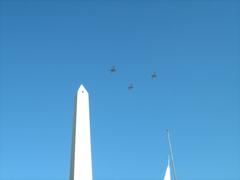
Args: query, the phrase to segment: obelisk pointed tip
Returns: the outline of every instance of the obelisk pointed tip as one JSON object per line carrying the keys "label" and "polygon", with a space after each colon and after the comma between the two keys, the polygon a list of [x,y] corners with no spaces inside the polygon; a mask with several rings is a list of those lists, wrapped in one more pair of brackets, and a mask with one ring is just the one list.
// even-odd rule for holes
{"label": "obelisk pointed tip", "polygon": [[88,93],[84,86],[81,84],[78,90],[78,93],[84,93],[84,92]]}

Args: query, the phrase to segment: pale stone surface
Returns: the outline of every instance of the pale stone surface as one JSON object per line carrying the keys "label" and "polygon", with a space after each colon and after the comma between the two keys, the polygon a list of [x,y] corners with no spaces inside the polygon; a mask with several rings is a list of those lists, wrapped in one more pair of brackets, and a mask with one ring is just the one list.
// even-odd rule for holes
{"label": "pale stone surface", "polygon": [[91,146],[90,121],[89,108],[89,96],[87,90],[83,87],[85,86],[81,85],[77,93],[76,102],[76,109],[74,122],[74,126],[72,154],[71,175],[70,180],[92,180],[92,167]]}

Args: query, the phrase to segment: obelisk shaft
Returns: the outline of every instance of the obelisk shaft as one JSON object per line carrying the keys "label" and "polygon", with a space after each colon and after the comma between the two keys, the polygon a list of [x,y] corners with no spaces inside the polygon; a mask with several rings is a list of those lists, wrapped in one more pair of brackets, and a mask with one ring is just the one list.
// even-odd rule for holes
{"label": "obelisk shaft", "polygon": [[76,102],[76,107],[74,127],[73,143],[72,156],[72,160],[71,175],[70,179],[73,180],[92,180],[92,168],[91,147],[90,125],[89,104],[89,97],[88,93],[85,88],[81,85],[77,93]]}

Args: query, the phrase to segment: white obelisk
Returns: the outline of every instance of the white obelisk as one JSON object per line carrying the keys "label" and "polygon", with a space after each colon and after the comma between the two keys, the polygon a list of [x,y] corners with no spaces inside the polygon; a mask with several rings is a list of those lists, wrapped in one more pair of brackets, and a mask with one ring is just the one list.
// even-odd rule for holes
{"label": "white obelisk", "polygon": [[78,90],[76,100],[76,109],[74,123],[73,145],[72,150],[72,158],[71,171],[70,180],[92,180],[92,168],[91,147],[90,125],[89,104],[89,96],[87,91],[82,84]]}

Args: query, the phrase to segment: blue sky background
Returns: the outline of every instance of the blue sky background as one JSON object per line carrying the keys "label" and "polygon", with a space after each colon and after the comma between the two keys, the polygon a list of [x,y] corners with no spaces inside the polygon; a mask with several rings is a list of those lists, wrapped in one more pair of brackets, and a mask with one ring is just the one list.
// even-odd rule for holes
{"label": "blue sky background", "polygon": [[[171,132],[175,162],[178,179],[191,180],[235,180],[240,179],[240,27],[240,3],[236,1],[206,1],[160,1],[131,0],[115,1],[39,1],[12,1],[0,0],[0,7],[0,180],[67,180],[69,176],[72,128],[74,107],[74,95],[82,82],[88,90],[90,95],[94,180],[160,180],[163,176],[167,161],[168,152],[165,129],[170,128]],[[109,71],[112,65],[116,65],[119,71],[112,76]],[[157,72],[159,78],[153,82],[150,77],[153,71]],[[126,88],[131,81],[135,87],[130,93]]]}

